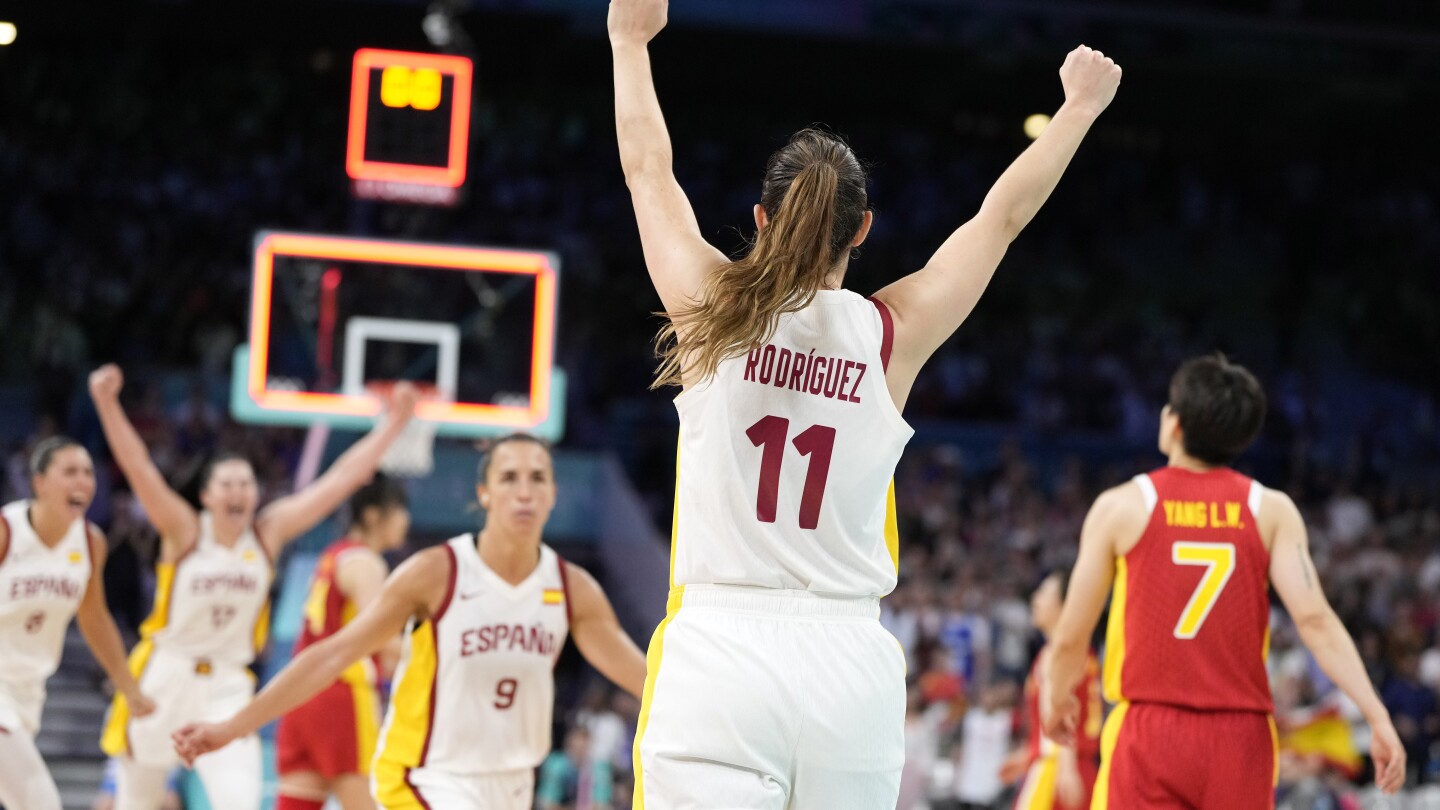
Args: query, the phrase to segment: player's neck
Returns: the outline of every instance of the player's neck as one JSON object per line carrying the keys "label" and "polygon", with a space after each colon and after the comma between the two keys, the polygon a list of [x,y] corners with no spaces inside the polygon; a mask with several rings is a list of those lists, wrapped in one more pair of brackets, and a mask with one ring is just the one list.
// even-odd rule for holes
{"label": "player's neck", "polygon": [[512,585],[520,583],[530,576],[539,564],[539,538],[503,532],[487,526],[478,534],[477,549],[483,563],[504,580]]}
{"label": "player's neck", "polygon": [[32,503],[28,510],[28,519],[32,529],[43,544],[52,548],[61,542],[69,528],[69,524],[62,515],[52,514]]}
{"label": "player's neck", "polygon": [[1214,465],[1205,463],[1187,454],[1180,448],[1169,453],[1168,466],[1174,467],[1197,473],[1207,473],[1218,468]]}
{"label": "player's neck", "polygon": [[382,554],[387,550],[381,537],[377,534],[365,531],[362,527],[352,527],[348,533],[348,539],[361,545],[378,554]]}

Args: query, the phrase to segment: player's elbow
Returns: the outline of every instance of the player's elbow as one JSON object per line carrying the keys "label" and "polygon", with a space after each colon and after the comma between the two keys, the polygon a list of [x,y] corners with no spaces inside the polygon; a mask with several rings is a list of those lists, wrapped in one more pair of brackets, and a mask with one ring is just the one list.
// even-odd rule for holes
{"label": "player's elbow", "polygon": [[1302,639],[1306,640],[1308,645],[1309,641],[1322,642],[1327,635],[1338,628],[1341,632],[1345,632],[1333,610],[1327,605],[1320,605],[1310,608],[1291,612],[1290,617]]}
{"label": "player's elbow", "polygon": [[631,149],[621,149],[622,167],[627,185],[632,191],[658,178],[669,178],[672,173],[672,156],[669,149],[637,146]]}

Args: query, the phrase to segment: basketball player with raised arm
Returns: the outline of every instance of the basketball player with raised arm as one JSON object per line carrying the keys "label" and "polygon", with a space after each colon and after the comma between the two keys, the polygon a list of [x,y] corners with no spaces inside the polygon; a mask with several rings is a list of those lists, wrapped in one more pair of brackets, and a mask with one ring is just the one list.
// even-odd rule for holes
{"label": "basketball player with raised arm", "polygon": [[1094,810],[1145,808],[1233,809],[1273,807],[1278,763],[1277,736],[1265,663],[1269,639],[1269,588],[1273,587],[1322,670],[1357,705],[1370,725],[1377,786],[1392,794],[1404,781],[1405,755],[1385,707],[1375,693],[1353,641],[1325,598],[1309,553],[1305,525],[1291,498],[1231,469],[1229,465],[1255,441],[1263,423],[1267,400],[1251,372],[1214,354],[1189,360],[1174,374],[1160,422],[1159,447],[1169,464],[1099,495],[1082,528],[1079,557],[1054,638],[1041,707],[1046,733],[1064,745],[1074,741],[1079,706],[1073,691],[1082,674],[1088,640],[1112,589],[1103,674],[1106,698],[1116,704],[1102,730],[1101,765],[1091,805]]}
{"label": "basketball player with raised arm", "polygon": [[[377,682],[382,662],[395,663],[389,648],[380,655],[363,657],[345,669],[340,678],[301,706],[281,717],[276,735],[277,769],[281,780],[276,810],[320,810],[328,796],[335,796],[343,810],[366,810],[375,806],[369,794],[370,763],[378,741],[380,700]],[[379,472],[373,480],[355,493],[350,500],[350,526],[345,536],[330,544],[320,555],[310,583],[301,632],[294,645],[295,656],[339,632],[377,597],[389,570],[382,553],[402,547],[410,525],[407,493],[400,482]],[[398,655],[399,634],[390,641]]]}
{"label": "basketball player with raised arm", "polygon": [[843,140],[822,131],[803,130],[769,158],[754,215],[757,234],[747,255],[732,261],[706,242],[673,171],[671,144],[654,87],[646,45],[667,21],[665,0],[612,0],[608,23],[614,63],[617,138],[648,269],[669,321],[661,328],[662,359],[655,385],[682,387],[675,404],[680,416],[671,589],[667,616],[650,642],[648,676],[636,744],[636,807],[865,810],[895,806],[904,754],[905,666],[900,647],[878,622],[878,599],[896,586],[898,549],[891,478],[912,431],[900,414],[920,367],[971,313],[1005,252],[1054,189],[1085,134],[1116,93],[1121,69],[1099,52],[1082,46],[1068,55],[1060,71],[1066,99],[1047,129],[1000,177],[973,218],[957,230],[922,268],[866,298],[842,288],[851,251],[865,240],[872,222],[863,167]]}
{"label": "basketball player with raised arm", "polygon": [[[141,641],[131,653],[130,667],[146,693],[159,697],[159,708],[147,717],[136,716],[123,693],[115,698],[101,740],[103,751],[120,759],[116,799],[117,810],[153,810],[161,804],[169,771],[179,763],[169,736],[188,721],[227,716],[249,701],[255,691],[250,667],[268,632],[272,561],[289,542],[314,527],[373,476],[384,453],[401,432],[413,413],[417,395],[410,385],[397,386],[388,415],[311,484],[258,510],[259,492],[253,468],[244,458],[222,454],[203,471],[198,512],[166,482],[118,401],[124,379],[119,368],[109,364],[90,374],[89,387],[111,452],[161,539],[154,609],[140,629]],[[194,763],[211,805],[218,810],[258,810],[263,779],[259,738],[249,734],[226,748]]]}
{"label": "basketball player with raised arm", "polygon": [[569,634],[583,655],[603,676],[637,696],[645,679],[645,658],[621,628],[601,587],[585,570],[563,560],[541,540],[556,494],[553,464],[547,445],[523,433],[499,439],[480,464],[477,494],[487,519],[483,528],[412,556],[389,577],[375,601],[342,630],[303,651],[246,707],[224,722],[190,725],[173,735],[177,752],[188,761],[246,735],[315,695],[361,657],[372,654],[403,630],[405,646],[371,772],[375,801],[388,810],[529,810],[533,805],[534,770],[550,751],[554,693],[553,667]]}
{"label": "basketball player with raised arm", "polygon": [[70,620],[74,617],[88,646],[111,680],[142,716],[155,708],[126,667],[126,653],[119,633],[106,604],[102,576],[108,548],[103,532],[84,518],[96,492],[95,470],[89,453],[73,439],[52,436],[36,444],[29,461],[33,498],[9,503],[0,510],[0,785],[0,805],[10,810],[61,810],[60,794],[35,744],[46,694],[45,681],[58,669]]}

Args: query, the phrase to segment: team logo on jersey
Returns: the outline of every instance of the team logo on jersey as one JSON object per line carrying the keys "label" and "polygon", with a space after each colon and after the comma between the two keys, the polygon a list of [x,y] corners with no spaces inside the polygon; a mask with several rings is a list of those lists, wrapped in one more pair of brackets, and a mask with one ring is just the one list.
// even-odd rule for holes
{"label": "team logo on jersey", "polygon": [[543,604],[550,605],[564,604],[564,593],[562,589],[544,589],[542,596]]}
{"label": "team logo on jersey", "polygon": [[67,560],[72,564],[78,564],[82,562],[83,558],[83,554],[77,551],[73,551],[68,554]]}
{"label": "team logo on jersey", "polygon": [[43,627],[46,620],[46,614],[41,611],[37,611],[27,616],[24,626],[25,631],[30,634],[37,634]]}

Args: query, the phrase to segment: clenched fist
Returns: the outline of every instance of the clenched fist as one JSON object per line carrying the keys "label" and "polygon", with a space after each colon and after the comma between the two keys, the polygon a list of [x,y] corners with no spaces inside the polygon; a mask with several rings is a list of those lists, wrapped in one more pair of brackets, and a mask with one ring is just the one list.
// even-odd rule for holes
{"label": "clenched fist", "polygon": [[1120,66],[1100,51],[1082,45],[1069,53],[1059,71],[1066,98],[1066,105],[1076,107],[1096,116],[1103,112],[1115,96],[1122,74]]}

